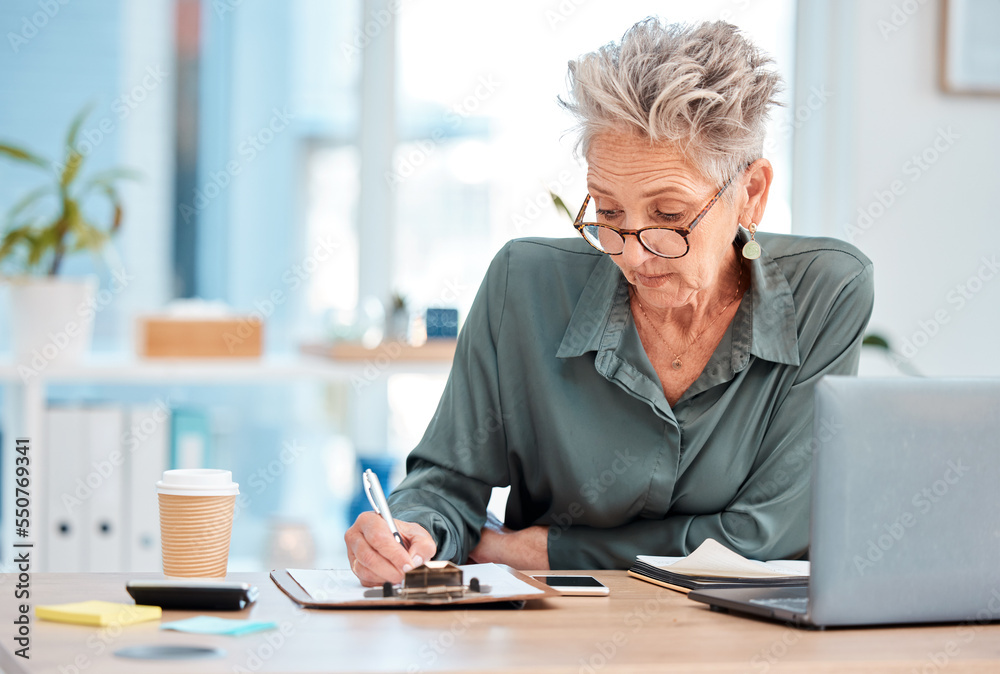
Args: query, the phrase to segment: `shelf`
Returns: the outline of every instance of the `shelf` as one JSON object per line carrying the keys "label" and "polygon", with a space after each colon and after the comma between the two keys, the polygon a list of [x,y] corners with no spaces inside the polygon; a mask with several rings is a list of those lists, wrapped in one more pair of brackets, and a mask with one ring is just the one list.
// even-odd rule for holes
{"label": "shelf", "polygon": [[[36,374],[25,378],[10,354],[0,355],[0,386],[6,386],[3,397],[4,446],[0,452],[0,461],[12,465],[13,438],[30,438],[32,442],[33,497],[32,516],[36,525],[47,522],[49,475],[60,466],[46,446],[45,419],[48,391],[52,385],[61,384],[157,386],[167,384],[211,386],[234,386],[257,384],[289,384],[297,382],[350,382],[355,400],[351,410],[355,446],[386,447],[382,429],[388,428],[385,384],[387,376],[395,374],[423,374],[448,375],[455,347],[452,341],[417,349],[390,342],[370,350],[336,351],[333,358],[326,348],[318,355],[301,354],[267,355],[261,358],[150,359],[128,354],[91,354],[83,362],[73,365],[47,364]],[[13,518],[5,518],[0,524],[0,550],[8,550],[14,538]],[[9,490],[13,473],[6,470],[4,489]],[[384,386],[365,388],[363,384],[379,380]]]}
{"label": "shelf", "polygon": [[[282,381],[290,379],[343,380],[355,376],[369,376],[373,361],[381,373],[446,374],[450,368],[451,358],[422,359],[391,357],[394,352],[389,345],[367,351],[367,357],[337,360],[314,355],[271,356],[241,359],[151,359],[117,356],[92,356],[78,365],[66,366],[51,364],[30,380],[51,383],[85,382],[90,383],[152,384],[166,382],[177,382],[230,384],[243,382]],[[0,382],[17,383],[24,381],[18,367],[9,357],[0,361]]]}
{"label": "shelf", "polygon": [[385,360],[410,363],[419,362],[436,362],[450,365],[454,357],[457,339],[431,339],[421,346],[414,346],[401,342],[385,342],[374,348],[368,348],[357,342],[340,342],[329,344],[304,344],[299,348],[303,354],[322,357],[335,361],[367,361],[371,362]]}

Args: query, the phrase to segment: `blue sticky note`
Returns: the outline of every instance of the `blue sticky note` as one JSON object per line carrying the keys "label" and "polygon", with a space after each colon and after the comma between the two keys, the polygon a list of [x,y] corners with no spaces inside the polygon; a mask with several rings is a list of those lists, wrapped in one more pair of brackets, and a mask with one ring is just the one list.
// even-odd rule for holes
{"label": "blue sticky note", "polygon": [[277,624],[273,622],[268,622],[234,619],[228,619],[211,616],[198,616],[192,618],[161,624],[161,629],[167,629],[184,632],[202,634],[239,636],[255,632],[277,628]]}

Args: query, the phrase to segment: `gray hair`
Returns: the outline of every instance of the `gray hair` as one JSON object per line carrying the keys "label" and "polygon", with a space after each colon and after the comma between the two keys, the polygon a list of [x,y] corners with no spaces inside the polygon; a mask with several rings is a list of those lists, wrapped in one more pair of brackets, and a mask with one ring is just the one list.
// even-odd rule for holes
{"label": "gray hair", "polygon": [[627,31],[619,44],[610,43],[569,63],[570,101],[559,99],[560,104],[578,117],[580,136],[577,148],[585,157],[594,136],[602,132],[633,132],[655,143],[674,143],[700,173],[720,186],[751,162],[761,157],[768,113],[782,87],[781,76],[768,67],[775,63],[731,25],[722,21],[703,23],[694,27],[681,24],[664,25],[652,17],[639,22]]}

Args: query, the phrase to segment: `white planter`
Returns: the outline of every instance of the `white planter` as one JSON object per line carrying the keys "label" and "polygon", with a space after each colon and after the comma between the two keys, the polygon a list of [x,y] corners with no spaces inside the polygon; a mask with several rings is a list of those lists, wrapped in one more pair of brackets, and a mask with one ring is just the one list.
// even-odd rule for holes
{"label": "white planter", "polygon": [[38,371],[52,364],[66,365],[78,362],[89,349],[92,337],[94,317],[93,302],[97,289],[97,277],[67,279],[47,277],[17,277],[8,279],[10,290],[10,317],[13,355],[16,362]]}

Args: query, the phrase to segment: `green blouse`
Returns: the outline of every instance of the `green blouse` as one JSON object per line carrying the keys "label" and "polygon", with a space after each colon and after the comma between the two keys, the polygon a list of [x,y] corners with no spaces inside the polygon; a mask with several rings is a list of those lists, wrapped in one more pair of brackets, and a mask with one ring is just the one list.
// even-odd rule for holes
{"label": "green blouse", "polygon": [[637,554],[687,555],[709,536],[753,559],[799,557],[808,547],[810,461],[813,448],[813,386],[825,374],[856,374],[862,338],[874,304],[872,263],[854,247],[835,239],[757,234],[764,253],[749,265],[752,284],[721,341],[697,380],[671,408],[638,336],[630,310],[627,283],[615,264],[580,238],[512,240],[495,256],[463,327],[446,389],[423,438],[407,459],[407,476],[388,499],[396,518],[422,524],[438,542],[437,558],[463,562],[478,541],[492,487],[511,486],[504,522],[513,529],[548,524],[548,558],[552,569],[628,568]]}

